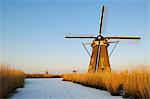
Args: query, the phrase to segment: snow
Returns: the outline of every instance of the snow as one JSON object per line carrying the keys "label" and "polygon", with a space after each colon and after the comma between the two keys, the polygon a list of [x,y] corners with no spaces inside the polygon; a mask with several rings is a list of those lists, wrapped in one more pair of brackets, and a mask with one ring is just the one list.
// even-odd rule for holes
{"label": "snow", "polygon": [[25,80],[25,84],[24,88],[21,88],[17,89],[17,93],[16,93],[9,99],[124,99],[120,96],[111,96],[109,92],[100,90],[99,89],[95,89],[93,88],[87,87],[77,84],[70,82],[62,81],[62,79],[60,78],[45,78],[41,79],[27,79]]}

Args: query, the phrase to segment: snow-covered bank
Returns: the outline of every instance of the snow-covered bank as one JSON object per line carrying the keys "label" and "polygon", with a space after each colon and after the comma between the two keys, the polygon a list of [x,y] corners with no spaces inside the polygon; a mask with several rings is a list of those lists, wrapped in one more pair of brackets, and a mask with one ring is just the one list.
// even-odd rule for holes
{"label": "snow-covered bank", "polygon": [[45,78],[41,79],[26,79],[26,82],[24,88],[20,88],[16,91],[19,91],[11,97],[9,98],[12,99],[124,99],[120,96],[111,96],[108,92],[92,88],[82,86],[78,84],[76,84],[69,82],[62,81],[62,79],[60,78],[48,78],[44,79]]}

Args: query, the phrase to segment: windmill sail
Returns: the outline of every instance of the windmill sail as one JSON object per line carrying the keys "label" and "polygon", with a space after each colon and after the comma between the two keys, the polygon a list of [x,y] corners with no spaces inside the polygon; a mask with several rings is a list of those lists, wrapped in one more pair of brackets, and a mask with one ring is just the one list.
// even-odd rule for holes
{"label": "windmill sail", "polygon": [[107,36],[106,39],[141,39],[141,37],[139,36]]}
{"label": "windmill sail", "polygon": [[66,34],[65,38],[90,38],[92,39],[97,38],[91,34],[75,34],[69,33],[67,34]]}

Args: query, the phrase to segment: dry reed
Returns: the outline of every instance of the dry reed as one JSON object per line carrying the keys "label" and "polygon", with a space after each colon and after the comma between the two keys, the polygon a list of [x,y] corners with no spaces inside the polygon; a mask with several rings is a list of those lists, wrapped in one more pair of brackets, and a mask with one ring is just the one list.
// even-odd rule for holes
{"label": "dry reed", "polygon": [[145,99],[149,99],[150,97],[150,70],[147,68],[143,69],[139,68],[141,69],[137,69],[129,71],[125,70],[121,72],[113,72],[115,71],[109,72],[99,73],[95,73],[75,74],[64,74],[63,77],[64,78],[63,80],[69,81],[81,84],[87,86],[102,89],[104,89],[108,91],[113,95],[122,95],[124,97],[130,97],[138,99],[139,98]]}
{"label": "dry reed", "polygon": [[25,75],[26,74],[22,71],[10,68],[10,66],[6,64],[0,64],[0,98],[6,98],[10,95],[12,95],[10,94],[16,90],[16,88],[23,87],[24,83]]}
{"label": "dry reed", "polygon": [[61,75],[55,74],[41,74],[37,73],[35,74],[26,74],[26,78],[61,78]]}

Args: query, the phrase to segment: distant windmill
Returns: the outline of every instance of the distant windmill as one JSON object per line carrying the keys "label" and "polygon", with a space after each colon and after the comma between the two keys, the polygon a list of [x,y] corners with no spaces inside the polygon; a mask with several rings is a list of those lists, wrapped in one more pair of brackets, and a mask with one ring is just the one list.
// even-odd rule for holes
{"label": "distant windmill", "polygon": [[46,71],[45,72],[44,70],[45,74],[49,74],[48,67]]}
{"label": "distant windmill", "polygon": [[73,72],[73,74],[78,72],[79,71],[74,69],[72,72]]}
{"label": "distant windmill", "polygon": [[[102,12],[101,16],[100,25],[99,35],[97,37],[93,36],[71,36],[71,34],[66,36],[65,38],[79,38],[84,39],[82,38],[94,39],[91,45],[92,49],[92,54],[90,55],[90,54],[86,48],[84,44],[85,43],[82,43],[84,46],[86,50],[90,56],[91,58],[90,61],[88,72],[93,72],[97,71],[100,72],[107,71],[111,71],[109,59],[108,53],[108,49],[107,49],[110,43],[116,43],[111,53],[109,54],[111,55],[114,49],[118,43],[119,42],[118,40],[121,39],[133,39],[135,40],[142,39],[138,36],[104,36],[106,37],[102,36],[102,26],[103,18],[104,10],[104,6],[102,6]],[[111,39],[118,39],[116,40],[118,41],[108,41]]]}

